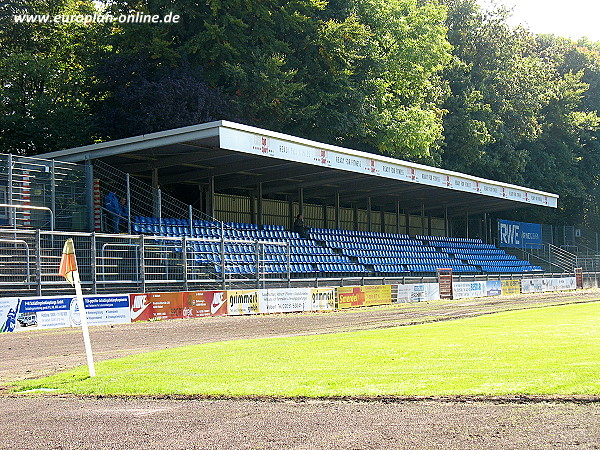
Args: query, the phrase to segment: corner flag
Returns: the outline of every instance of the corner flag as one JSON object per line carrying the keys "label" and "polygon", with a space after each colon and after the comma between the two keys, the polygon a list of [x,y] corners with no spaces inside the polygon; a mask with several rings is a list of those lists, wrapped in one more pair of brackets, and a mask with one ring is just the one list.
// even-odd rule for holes
{"label": "corner flag", "polygon": [[75,285],[74,280],[73,272],[78,270],[75,252],[73,239],[69,238],[65,242],[62,253],[58,275],[63,277],[73,286]]}
{"label": "corner flag", "polygon": [[65,242],[62,253],[58,275],[64,277],[71,285],[75,287],[76,293],[77,305],[80,313],[82,330],[88,365],[89,373],[92,378],[96,375],[95,368],[90,340],[84,301],[75,253],[74,243],[72,238],[68,238]]}

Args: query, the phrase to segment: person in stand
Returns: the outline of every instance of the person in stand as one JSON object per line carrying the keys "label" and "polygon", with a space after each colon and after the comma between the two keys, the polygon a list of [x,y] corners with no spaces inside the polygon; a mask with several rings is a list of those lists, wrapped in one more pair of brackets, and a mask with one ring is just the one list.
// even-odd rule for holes
{"label": "person in stand", "polygon": [[126,201],[123,197],[119,200],[114,192],[110,192],[106,197],[105,202],[106,208],[109,212],[111,216],[112,224],[112,231],[116,234],[120,233],[120,223],[121,219],[125,217],[127,213],[126,205]]}
{"label": "person in stand", "polygon": [[304,223],[303,216],[302,214],[298,214],[294,222],[293,229],[293,231],[298,233],[302,238],[306,238],[307,229]]}

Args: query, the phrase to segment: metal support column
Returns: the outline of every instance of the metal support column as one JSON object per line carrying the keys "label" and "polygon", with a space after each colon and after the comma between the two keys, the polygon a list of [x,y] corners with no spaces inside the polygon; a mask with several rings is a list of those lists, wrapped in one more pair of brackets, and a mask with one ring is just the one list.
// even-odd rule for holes
{"label": "metal support column", "polygon": [[208,195],[207,204],[208,202],[208,215],[213,218],[215,218],[215,200],[214,202],[215,194],[215,181],[214,176],[211,175],[209,178]]}
{"label": "metal support column", "polygon": [[[56,179],[55,162],[53,159],[51,162],[51,204],[50,208],[52,212],[52,217],[56,217],[57,213],[56,208]],[[55,229],[53,225],[51,225],[51,229]]]}
{"label": "metal support column", "polygon": [[146,292],[145,268],[145,253],[144,236],[140,234],[139,239],[139,270],[140,288],[142,293]]}
{"label": "metal support column", "polygon": [[128,234],[131,235],[132,231],[131,208],[131,199],[130,178],[130,174],[126,172],[126,210],[127,216]]}
{"label": "metal support column", "polygon": [[398,199],[396,202],[396,232],[397,234],[401,234],[401,213],[400,202]]}
{"label": "metal support column", "polygon": [[41,236],[40,229],[35,229],[35,237],[36,245],[35,243],[36,251],[36,266],[35,270],[36,274],[36,296],[42,296],[42,271],[41,248]]}
{"label": "metal support column", "polygon": [[335,191],[335,227],[336,229],[340,229],[340,195],[339,191]]}
{"label": "metal support column", "polygon": [[[8,162],[7,160],[8,168],[7,203],[7,204],[12,205],[13,203],[13,188],[14,184],[13,175],[13,154],[8,154]],[[12,208],[8,208],[7,215],[8,213],[8,224],[16,228],[16,211]],[[52,179],[51,186],[51,190],[55,187]],[[52,160],[52,165],[54,162]]]}
{"label": "metal support column", "polygon": [[448,209],[446,205],[444,208],[444,235],[445,237],[449,237],[449,226]]}
{"label": "metal support column", "polygon": [[160,216],[160,206],[159,195],[158,193],[160,190],[158,175],[158,169],[154,168],[156,169],[152,169],[151,175],[152,175],[153,199],[153,214],[156,218]]}
{"label": "metal support column", "polygon": [[257,225],[262,228],[263,222],[263,206],[262,199],[263,195],[262,186],[262,182],[259,182],[257,186]]}
{"label": "metal support column", "polygon": [[97,258],[96,245],[96,232],[91,232],[90,242],[91,258],[90,262],[92,287],[92,292],[94,295],[97,294],[97,266],[96,262]]}
{"label": "metal support column", "polygon": [[371,210],[372,206],[371,201],[371,196],[367,197],[367,206],[366,204],[367,212],[367,231],[370,232],[372,231],[372,219]]}
{"label": "metal support column", "polygon": [[304,191],[302,187],[301,186],[298,190],[298,205],[299,211],[298,209],[298,214],[304,215]]}
{"label": "metal support column", "polygon": [[86,159],[85,163],[86,177],[86,197],[87,219],[87,229],[92,232],[95,230],[94,225],[94,219],[95,215],[94,206],[94,183],[93,166],[90,159]]}

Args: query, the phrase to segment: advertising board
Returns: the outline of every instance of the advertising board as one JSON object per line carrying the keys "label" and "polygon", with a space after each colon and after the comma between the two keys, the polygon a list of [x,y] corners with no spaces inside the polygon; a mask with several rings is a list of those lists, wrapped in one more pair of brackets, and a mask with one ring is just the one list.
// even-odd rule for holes
{"label": "advertising board", "polygon": [[549,292],[565,290],[576,290],[576,277],[563,277],[561,278],[545,278],[525,279],[521,281],[521,288],[523,293],[530,293]]}
{"label": "advertising board", "polygon": [[499,247],[526,248],[541,248],[542,244],[542,228],[540,224],[522,222],[518,222],[501,219],[498,219]]}
{"label": "advertising board", "polygon": [[396,303],[406,303],[426,301],[436,300],[440,299],[439,283],[421,283],[419,284],[415,284],[397,285],[397,292]]}
{"label": "advertising board", "polygon": [[454,282],[452,288],[453,286],[453,299],[466,298],[473,298],[482,297],[486,296],[486,284],[485,280],[480,282]]}
{"label": "advertising board", "polygon": [[547,278],[536,278],[534,279],[525,279],[521,280],[521,290],[523,294],[532,293],[539,293],[548,291],[547,284]]}
{"label": "advertising board", "polygon": [[502,294],[503,295],[516,295],[521,293],[521,280],[502,280],[501,284]]}
{"label": "advertising board", "polygon": [[161,320],[183,318],[183,293],[179,292],[163,292],[161,293],[135,294],[130,295],[131,315],[132,321],[137,321],[154,319]]}
{"label": "advertising board", "polygon": [[497,296],[502,294],[502,282],[499,280],[487,280],[485,285],[486,287],[486,296]]}
{"label": "advertising board", "polygon": [[227,295],[226,291],[192,291],[192,292],[183,292],[183,318],[195,318],[211,316],[227,315]]}
{"label": "advertising board", "polygon": [[309,288],[282,288],[278,289],[269,289],[261,291],[259,302],[259,313],[265,313],[300,312],[310,310],[311,297]]}
{"label": "advertising board", "polygon": [[310,309],[313,311],[334,310],[336,307],[336,288],[311,288],[310,291]]}
{"label": "advertising board", "polygon": [[0,332],[11,332],[15,330],[17,326],[17,316],[19,308],[19,298],[0,298]]}
{"label": "advertising board", "polygon": [[227,295],[228,315],[241,315],[256,314],[260,313],[260,299],[262,291],[256,290],[228,290]]}
{"label": "advertising board", "polygon": [[347,287],[341,287],[337,288],[338,298],[338,308],[342,309],[365,306],[370,306],[391,304],[392,300],[391,295],[391,285],[385,285],[381,286],[369,286]]}
{"label": "advertising board", "polygon": [[[34,298],[20,298],[16,319],[15,329],[34,328],[44,329],[48,328],[71,327],[81,326],[81,317],[79,308],[75,297],[38,297]],[[101,325],[127,323],[131,321],[128,295],[101,295],[97,296],[84,296],[88,325]]]}

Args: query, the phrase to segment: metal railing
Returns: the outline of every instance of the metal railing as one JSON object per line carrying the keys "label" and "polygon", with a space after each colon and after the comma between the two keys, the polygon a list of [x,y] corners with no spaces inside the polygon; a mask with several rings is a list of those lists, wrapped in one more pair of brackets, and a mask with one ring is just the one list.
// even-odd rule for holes
{"label": "metal railing", "polygon": [[[84,291],[89,294],[229,289],[250,289],[270,287],[314,287],[373,284],[404,284],[436,279],[428,277],[398,276],[381,277],[368,275],[354,276],[294,273],[292,267],[289,242],[243,239],[178,237],[93,233],[57,232],[4,228],[0,230],[0,296],[63,295],[69,288],[64,279],[57,275],[64,242],[67,238],[73,238]],[[456,275],[456,281],[533,278],[547,276],[546,273],[515,275]],[[593,282],[597,287],[597,272]]]}
{"label": "metal railing", "polygon": [[37,295],[58,293],[65,288],[64,280],[57,275],[64,242],[69,237],[74,239],[79,269],[84,291],[91,293],[140,292],[164,290],[213,289],[262,287],[275,282],[283,286],[290,285],[291,275],[290,247],[288,242],[243,239],[175,237],[139,235],[24,230],[1,228],[0,233],[0,295],[26,294]]}
{"label": "metal railing", "polygon": [[[55,224],[54,214],[51,208],[47,207],[24,205],[4,204],[0,204],[0,208],[19,209],[30,211],[48,211],[50,218],[49,222],[50,230],[54,232]],[[15,229],[17,226],[16,215],[12,220],[12,224]]]}

